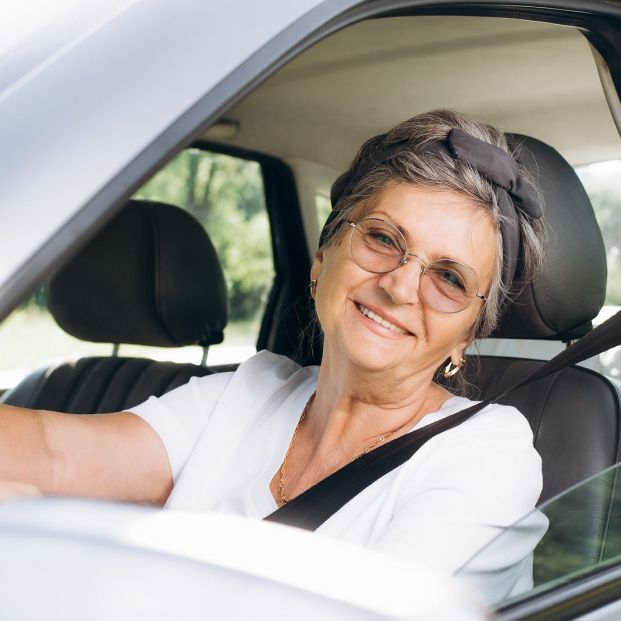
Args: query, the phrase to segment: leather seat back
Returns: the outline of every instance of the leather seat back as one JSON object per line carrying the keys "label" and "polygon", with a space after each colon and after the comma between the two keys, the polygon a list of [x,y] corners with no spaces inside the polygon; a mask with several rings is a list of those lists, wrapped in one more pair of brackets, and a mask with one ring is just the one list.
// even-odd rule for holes
{"label": "leather seat back", "polygon": [[[577,366],[571,367],[516,390],[499,401],[506,405],[512,405],[522,412],[528,420],[533,431],[535,447],[542,458],[544,484],[540,502],[547,501],[563,491],[618,462],[621,458],[620,436],[621,404],[618,388],[611,380],[589,369]],[[511,386],[537,368],[543,365],[544,361],[509,357],[481,356],[466,367],[466,380],[479,387],[481,399],[491,397]]]}
{"label": "leather seat back", "polygon": [[126,410],[145,401],[151,395],[159,396],[186,383],[193,376],[204,376],[214,372],[204,366],[134,358],[114,357],[87,357],[34,371],[5,395],[1,402],[14,406],[79,414],[116,412]]}
{"label": "leather seat back", "polygon": [[[574,170],[555,150],[541,142],[524,136],[508,136],[521,162],[537,180],[543,194],[547,234],[546,260],[542,278],[528,285],[518,299],[508,307],[494,335],[501,338],[537,339],[571,341],[587,333],[604,302],[606,286],[606,252],[590,201]],[[512,392],[499,402],[517,407],[528,419],[534,434],[534,445],[542,458],[544,483],[540,503],[550,501],[558,494],[620,461],[621,401],[619,387],[614,381],[586,368],[577,366],[569,368]],[[583,496],[589,500],[582,510],[582,520],[577,538],[575,528],[567,528],[565,505],[552,502],[548,511],[549,527],[542,545],[535,551],[534,564],[535,585],[563,575],[566,570],[557,560],[570,558],[575,569],[591,566],[601,561],[602,548],[611,525],[614,487],[588,484]],[[468,361],[464,370],[466,380],[478,389],[477,398],[493,397],[542,365],[543,361],[501,356],[483,356]]]}
{"label": "leather seat back", "polygon": [[[191,216],[179,208],[159,203],[133,200],[52,278],[47,288],[48,304],[53,317],[64,330],[77,338],[88,341],[175,347],[196,344],[206,347],[222,341],[227,319],[227,297],[224,277],[215,251],[203,227]],[[193,376],[203,376],[215,371],[204,366],[122,357],[91,357],[67,362],[33,372],[14,388],[3,395],[1,402],[17,406],[73,413],[115,412],[130,408],[154,395],[158,396],[185,383]]]}
{"label": "leather seat back", "polygon": [[[528,284],[518,298],[508,306],[493,336],[501,338],[569,341],[588,333],[604,302],[606,287],[606,252],[589,198],[574,170],[556,150],[542,142],[522,135],[508,135],[509,144],[515,149],[518,160],[533,176],[542,192],[546,226],[546,257],[542,276],[536,281]],[[535,445],[543,460],[544,486],[541,502],[615,463],[620,458],[619,435],[621,416],[618,391],[610,380],[585,368],[573,367],[511,393],[501,402],[516,406],[528,419],[534,432]],[[540,361],[490,355],[472,363],[466,371],[466,378],[478,388],[482,398],[493,396],[542,364]]]}

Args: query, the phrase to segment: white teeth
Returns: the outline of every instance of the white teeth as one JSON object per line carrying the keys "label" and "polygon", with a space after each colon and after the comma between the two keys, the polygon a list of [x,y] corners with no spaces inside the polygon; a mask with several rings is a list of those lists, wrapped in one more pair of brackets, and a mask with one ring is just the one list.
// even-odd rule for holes
{"label": "white teeth", "polygon": [[403,334],[407,333],[406,330],[399,327],[378,315],[366,307],[361,304],[356,305],[362,313],[377,323],[388,329],[392,330],[398,333]]}

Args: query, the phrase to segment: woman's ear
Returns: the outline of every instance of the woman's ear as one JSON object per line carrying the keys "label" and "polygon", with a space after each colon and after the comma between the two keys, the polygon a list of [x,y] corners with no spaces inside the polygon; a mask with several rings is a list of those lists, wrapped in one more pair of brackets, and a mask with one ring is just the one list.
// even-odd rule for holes
{"label": "woman's ear", "polygon": [[458,345],[450,354],[450,360],[454,366],[462,366],[465,353],[465,349],[470,345],[470,340],[467,342],[463,342]]}
{"label": "woman's ear", "polygon": [[318,281],[322,270],[324,257],[324,248],[320,247],[316,252],[312,263],[310,273],[310,277],[311,281]]}
{"label": "woman's ear", "polygon": [[450,359],[455,365],[458,361],[463,359],[465,355],[465,350],[473,344],[475,340],[475,325],[473,325],[468,331],[460,343],[458,343],[454,349],[450,353]]}

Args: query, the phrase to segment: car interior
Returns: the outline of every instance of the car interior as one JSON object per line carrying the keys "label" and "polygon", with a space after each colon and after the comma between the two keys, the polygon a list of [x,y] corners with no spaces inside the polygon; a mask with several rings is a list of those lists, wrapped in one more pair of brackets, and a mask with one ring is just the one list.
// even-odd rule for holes
{"label": "car interior", "polygon": [[[307,295],[308,270],[326,212],[330,186],[364,140],[417,113],[440,107],[452,107],[504,128],[520,160],[537,179],[543,193],[548,241],[545,271],[506,311],[493,339],[518,343],[515,354],[474,353],[466,366],[466,380],[477,399],[492,396],[541,364],[552,342],[558,350],[590,331],[606,300],[607,253],[589,196],[575,171],[576,166],[621,159],[621,140],[613,119],[620,102],[610,93],[605,62],[578,28],[539,21],[460,15],[399,15],[367,20],[334,33],[297,56],[229,110],[205,134],[184,148],[255,161],[260,166],[275,273],[260,308],[260,324],[253,344],[310,365],[320,360],[321,343],[316,331],[309,330],[313,310]],[[61,329],[83,341],[174,348],[195,344],[206,350],[219,344],[227,333],[227,273],[207,229],[181,205],[142,196],[138,190],[133,199],[85,246],[45,283],[48,310]],[[543,501],[620,460],[620,384],[612,375],[577,366],[510,394],[502,402],[516,406],[529,419],[544,466]],[[185,383],[190,377],[231,370],[241,361],[165,361],[143,356],[120,356],[116,346],[111,355],[86,356],[39,366],[2,395],[3,403],[83,414],[122,410]],[[593,511],[593,529],[607,527],[606,498],[601,497],[599,511]]]}

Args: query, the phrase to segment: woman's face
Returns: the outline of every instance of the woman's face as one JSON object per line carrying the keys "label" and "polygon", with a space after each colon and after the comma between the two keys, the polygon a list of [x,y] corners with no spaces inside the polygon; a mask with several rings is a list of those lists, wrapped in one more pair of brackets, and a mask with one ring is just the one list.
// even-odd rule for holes
{"label": "woman's face", "polygon": [[[476,298],[468,308],[455,314],[442,313],[425,304],[418,293],[422,264],[413,257],[405,264],[388,273],[378,274],[367,272],[356,264],[350,254],[350,227],[344,224],[332,244],[317,251],[310,277],[318,281],[315,296],[316,309],[324,334],[324,360],[374,371],[390,370],[431,375],[449,356],[456,364],[472,338],[472,328],[484,302]],[[456,260],[471,268],[478,275],[480,293],[488,294],[494,265],[496,232],[491,216],[463,195],[452,191],[434,190],[404,183],[388,186],[362,208],[354,211],[351,219],[355,222],[365,217],[376,217],[389,221],[403,232],[410,253],[414,253],[425,263],[444,258]],[[377,322],[378,317],[387,320],[392,326],[386,327]],[[375,320],[362,313],[369,308],[376,316]]]}

